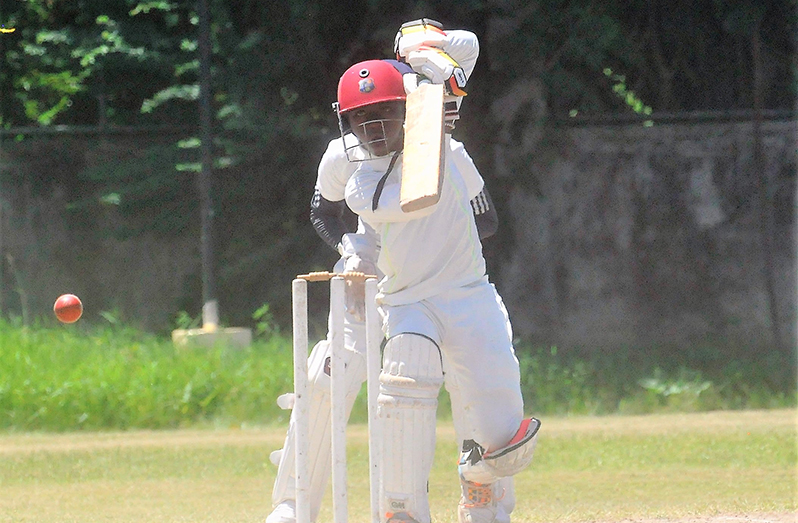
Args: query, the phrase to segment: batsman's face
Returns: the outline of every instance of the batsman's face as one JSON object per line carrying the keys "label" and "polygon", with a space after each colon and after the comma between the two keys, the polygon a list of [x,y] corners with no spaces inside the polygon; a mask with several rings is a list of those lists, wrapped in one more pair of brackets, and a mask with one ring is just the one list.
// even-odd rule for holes
{"label": "batsman's face", "polygon": [[372,155],[383,156],[402,149],[403,141],[404,101],[393,101],[391,102],[383,102],[366,106],[353,110],[346,114],[352,130],[362,145],[366,147]]}

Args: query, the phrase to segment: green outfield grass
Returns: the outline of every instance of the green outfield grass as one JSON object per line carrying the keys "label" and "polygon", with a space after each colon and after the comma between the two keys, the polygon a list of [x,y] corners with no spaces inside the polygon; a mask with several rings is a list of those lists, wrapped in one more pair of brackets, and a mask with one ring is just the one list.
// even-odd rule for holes
{"label": "green outfield grass", "polygon": [[[796,510],[796,409],[632,416],[544,417],[533,467],[516,476],[518,502],[513,522],[571,522],[641,520],[652,518],[699,521],[710,516],[729,515],[771,521],[793,521]],[[276,470],[267,457],[283,443],[284,425],[244,429],[221,429],[112,432],[34,433],[0,435],[0,523],[122,522],[262,522],[270,508],[269,494]],[[451,425],[443,421],[438,428],[439,442],[430,488],[434,522],[455,523],[458,490],[455,466],[457,450]],[[366,523],[368,516],[366,429],[356,424],[349,429],[350,521]],[[319,522],[332,520],[328,493]]]}

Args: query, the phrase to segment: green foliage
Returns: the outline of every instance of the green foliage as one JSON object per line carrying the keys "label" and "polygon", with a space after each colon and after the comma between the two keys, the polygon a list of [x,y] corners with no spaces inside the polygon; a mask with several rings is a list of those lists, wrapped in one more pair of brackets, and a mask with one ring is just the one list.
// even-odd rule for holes
{"label": "green foliage", "polygon": [[[638,0],[620,4],[588,0],[539,2],[393,3],[367,2],[352,10],[325,0],[210,2],[214,115],[214,242],[221,307],[232,325],[256,320],[258,333],[271,340],[276,331],[272,317],[289,318],[287,285],[300,262],[303,270],[327,269],[335,257],[315,236],[306,217],[318,160],[327,142],[336,135],[335,119],[329,109],[340,73],[355,60],[390,56],[393,33],[401,22],[422,16],[438,18],[449,26],[475,30],[484,44],[458,127],[479,167],[489,174],[497,135],[491,105],[515,80],[540,79],[545,115],[630,111],[647,116],[656,110],[723,109],[750,107],[750,35],[759,23],[769,29],[761,34],[771,82],[766,107],[783,107],[794,99],[793,53],[794,5],[756,0],[684,2],[672,10]],[[198,96],[197,19],[194,0],[58,2],[36,0],[11,3],[11,12],[0,12],[0,22],[17,30],[0,34],[0,125],[96,124],[101,116],[111,125],[178,124],[192,127],[157,143],[144,141],[111,147],[106,135],[88,155],[62,136],[49,145],[48,153],[19,161],[21,176],[37,190],[52,183],[70,195],[74,224],[101,223],[120,239],[150,233],[166,235],[199,229],[194,174],[200,170],[196,103]],[[612,382],[610,371],[593,359],[577,361],[531,350],[521,353],[531,399],[549,409],[604,410],[661,408],[689,395]],[[701,409],[713,400],[737,409],[751,401],[766,405],[783,386],[765,387],[766,376],[746,381],[754,367],[723,361],[724,373],[704,377],[714,385],[696,395]],[[635,373],[635,380],[679,381],[679,366],[666,368],[658,378],[652,365]],[[524,161],[512,183],[532,183]],[[495,180],[509,190],[493,193],[501,210],[503,193],[513,193],[508,181]],[[512,135],[521,136],[527,123],[524,109]],[[265,302],[273,305],[255,319],[249,313]],[[778,364],[764,362],[760,368],[778,369]]]}
{"label": "green foliage", "polygon": [[[171,40],[178,28],[180,17],[187,15],[179,3],[153,2],[138,4],[129,9],[130,2],[100,2],[70,6],[49,2],[16,2],[10,12],[0,14],[20,28],[12,37],[3,39],[4,63],[0,70],[0,82],[5,87],[14,86],[14,104],[7,97],[2,104],[3,122],[21,124],[30,119],[44,126],[56,123],[81,123],[84,118],[91,116],[90,123],[95,123],[98,113],[96,96],[102,96],[107,106],[99,106],[107,112],[102,117],[122,123],[135,119],[143,97],[164,82],[163,64],[174,62]],[[136,108],[126,106],[134,97]]]}
{"label": "green foliage", "polygon": [[[136,223],[135,228],[129,226],[118,226],[112,232],[120,237],[134,236],[146,231],[153,231],[164,234],[185,230],[192,218],[195,202],[194,194],[185,187],[191,187],[191,166],[199,154],[196,149],[182,148],[176,144],[160,143],[148,143],[133,151],[126,150],[111,162],[102,162],[80,172],[79,179],[94,190],[69,204],[74,212],[95,212],[104,207],[114,207],[124,215],[138,217],[125,223]],[[117,151],[108,151],[112,154]]]}
{"label": "green foliage", "polygon": [[[0,429],[57,431],[83,429],[171,428],[214,422],[229,424],[285,422],[287,414],[276,407],[276,397],[292,389],[291,341],[278,333],[266,304],[253,315],[259,322],[259,334],[252,346],[244,349],[176,349],[170,340],[152,336],[110,321],[107,327],[93,327],[86,324],[24,327],[0,321]],[[563,355],[554,348],[539,350],[527,348],[519,353],[527,411],[535,415],[633,413],[741,408],[767,408],[795,406],[795,383],[780,388],[754,377],[774,371],[750,362],[729,374],[725,368],[709,377],[703,372],[681,368],[673,372],[662,370],[649,361],[630,368],[621,366],[628,360],[625,355],[593,360]],[[366,420],[365,397],[361,394],[353,412],[353,422]],[[447,398],[444,392],[439,410],[442,418],[451,417]],[[181,327],[191,327],[195,322],[185,313],[178,321]],[[745,381],[745,388],[730,387],[729,379]]]}
{"label": "green foliage", "polygon": [[[606,67],[603,71],[604,75],[611,79],[614,83],[612,89],[615,94],[636,114],[648,116],[652,115],[652,108],[644,103],[635,93],[627,87],[625,76],[613,73],[612,69]],[[653,125],[653,121],[647,119],[642,125],[649,127]]]}
{"label": "green foliage", "polygon": [[[607,96],[608,87],[597,80],[606,63],[617,64],[625,68],[632,68],[639,59],[634,47],[632,36],[626,30],[614,7],[605,3],[587,0],[571,1],[557,0],[519,9],[513,3],[503,4],[493,16],[507,25],[506,30],[497,32],[491,45],[495,53],[491,57],[491,69],[500,71],[510,79],[538,77],[546,87],[545,100],[552,115],[559,116],[575,111],[582,113],[611,112],[618,106],[614,99]],[[496,78],[488,78],[493,84]]]}
{"label": "green foliage", "polygon": [[177,329],[183,329],[185,330],[197,328],[201,325],[201,316],[193,317],[186,312],[181,310],[177,313],[175,321],[175,325]]}
{"label": "green foliage", "polygon": [[696,371],[690,371],[686,369],[681,369],[678,377],[674,380],[669,379],[658,367],[654,372],[654,376],[652,377],[639,380],[638,384],[645,389],[659,396],[666,398],[673,395],[681,395],[698,396],[707,390],[712,387],[712,382],[701,379],[701,373]]}
{"label": "green foliage", "polygon": [[165,103],[170,101],[177,100],[196,101],[199,97],[199,86],[195,84],[190,85],[180,85],[170,86],[158,92],[151,98],[143,101],[141,109],[143,113],[147,113],[151,112],[156,108]]}
{"label": "green foliage", "polygon": [[589,354],[565,353],[552,346],[549,350],[523,346],[518,352],[525,401],[530,411],[543,414],[604,414],[617,413],[636,414],[669,411],[693,412],[719,409],[772,408],[794,406],[796,401],[796,385],[793,379],[794,368],[785,355],[764,360],[751,357],[747,359],[723,358],[704,360],[680,356],[681,361],[669,361],[662,350],[640,351],[619,350],[609,353],[598,351]]}
{"label": "green foliage", "polygon": [[291,376],[290,357],[285,357],[284,340],[257,342],[247,349],[227,351],[220,347],[212,350],[177,350],[170,341],[118,326],[81,330],[65,326],[24,329],[0,323],[0,416],[0,427],[24,430],[61,430],[119,428],[164,428],[191,425],[203,420],[262,421],[284,420],[284,414],[275,405],[275,396],[289,389]]}
{"label": "green foliage", "polygon": [[256,321],[255,334],[260,337],[269,338],[280,334],[280,330],[279,326],[270,308],[269,304],[264,304],[252,314],[252,318]]}
{"label": "green foliage", "polygon": [[[480,73],[471,80],[473,93],[490,92],[519,78],[540,78],[547,87],[546,100],[552,115],[564,115],[573,110],[581,112],[613,111],[623,107],[599,76],[605,67],[627,71],[629,89],[658,110],[729,109],[750,106],[751,59],[749,46],[751,34],[760,29],[772,76],[768,103],[791,108],[796,86],[791,74],[796,18],[795,2],[746,0],[682,2],[671,9],[640,0],[614,4],[593,0],[535,2],[461,2],[455,5],[366,3],[353,10],[342,10],[328,0],[316,0],[232,3],[210,0],[214,83],[218,111],[233,107],[236,117],[226,122],[241,129],[263,124],[269,112],[282,112],[283,117],[300,120],[308,116],[318,123],[328,111],[338,74],[349,64],[360,59],[390,56],[393,33],[401,22],[421,16],[436,17],[448,25],[474,29],[486,44],[479,67],[500,72],[500,78]],[[96,116],[95,95],[106,95],[109,115],[120,122],[139,120],[142,106],[148,111],[145,121],[168,121],[182,115],[181,104],[197,81],[197,18],[194,1],[124,1],[100,0],[79,5],[39,1],[15,2],[0,15],[3,25],[17,29],[3,37],[4,67],[0,67],[0,82],[7,89],[18,86],[14,103],[5,103],[4,121],[18,123],[31,118],[41,124],[82,122],[89,105]],[[63,75],[70,79],[34,88],[43,75]],[[734,49],[735,60],[727,59],[729,48]],[[151,109],[160,104],[163,108],[157,116]]]}

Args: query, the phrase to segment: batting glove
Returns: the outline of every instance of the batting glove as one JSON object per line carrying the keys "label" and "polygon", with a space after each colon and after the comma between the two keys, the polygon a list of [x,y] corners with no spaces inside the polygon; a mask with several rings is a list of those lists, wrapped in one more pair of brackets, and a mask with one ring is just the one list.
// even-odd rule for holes
{"label": "batting glove", "polygon": [[443,26],[439,22],[429,19],[424,18],[409,22],[403,24],[395,36],[394,49],[397,59],[400,60],[407,57],[407,55],[423,46],[437,47],[442,48],[446,41],[446,34],[443,30]]}

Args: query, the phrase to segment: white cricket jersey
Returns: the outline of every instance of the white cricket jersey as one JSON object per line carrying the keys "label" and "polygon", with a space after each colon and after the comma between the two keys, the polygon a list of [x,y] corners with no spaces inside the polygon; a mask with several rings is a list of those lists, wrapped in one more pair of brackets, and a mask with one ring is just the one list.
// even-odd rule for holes
{"label": "white cricket jersey", "polygon": [[[357,144],[357,139],[349,132],[344,138],[339,137],[330,141],[320,161],[317,173],[316,186],[321,194],[326,200],[334,202],[345,200],[346,183],[368,155],[361,147],[352,147]],[[462,143],[449,137],[449,156],[466,179],[473,180],[479,180],[480,191],[484,183],[472,159],[466,150]],[[380,240],[376,236],[372,228],[365,224],[359,218],[358,223],[358,233],[367,235],[370,240],[362,245],[367,244],[371,246],[357,253],[359,257],[377,264],[377,257],[376,252],[379,248]],[[388,164],[390,156],[385,159],[377,158],[365,161],[366,164],[374,162],[375,168],[385,170]],[[350,147],[349,156],[362,161],[349,161],[344,150],[344,139],[347,146]]]}
{"label": "white cricket jersey", "polygon": [[436,205],[410,213],[402,212],[399,203],[400,183],[402,166],[401,153],[380,191],[376,209],[372,202],[380,180],[389,168],[390,156],[362,163],[346,184],[346,204],[379,234],[381,247],[377,265],[385,277],[380,281],[379,301],[388,305],[402,305],[422,300],[446,290],[470,284],[484,278],[486,274],[485,262],[470,202],[483,188],[483,181],[476,169],[462,169],[462,157],[465,153],[462,144],[447,137],[447,148],[444,179],[440,200]]}
{"label": "white cricket jersey", "polygon": [[352,133],[347,133],[344,138],[339,137],[330,141],[320,161],[318,168],[316,185],[322,197],[329,201],[339,201],[344,200],[346,183],[359,165],[358,161],[349,161],[344,148],[344,139],[347,146],[352,148],[349,153],[354,160],[362,160],[367,156],[361,147],[354,147],[358,142],[356,137]]}
{"label": "white cricket jersey", "polygon": [[[349,161],[344,150],[344,140],[340,137],[330,141],[318,165],[316,185],[321,195],[329,201],[341,201],[345,199],[345,187],[350,177],[366,157],[366,153],[359,147],[353,147],[349,153],[352,158],[359,161]],[[450,157],[460,171],[469,179],[477,177],[482,180],[473,160],[465,149],[462,143],[448,136]],[[351,147],[357,144],[357,139],[349,132],[345,137],[347,146]],[[382,162],[379,157],[365,162]],[[386,157],[385,166],[390,157]],[[484,183],[480,181],[480,188]]]}

